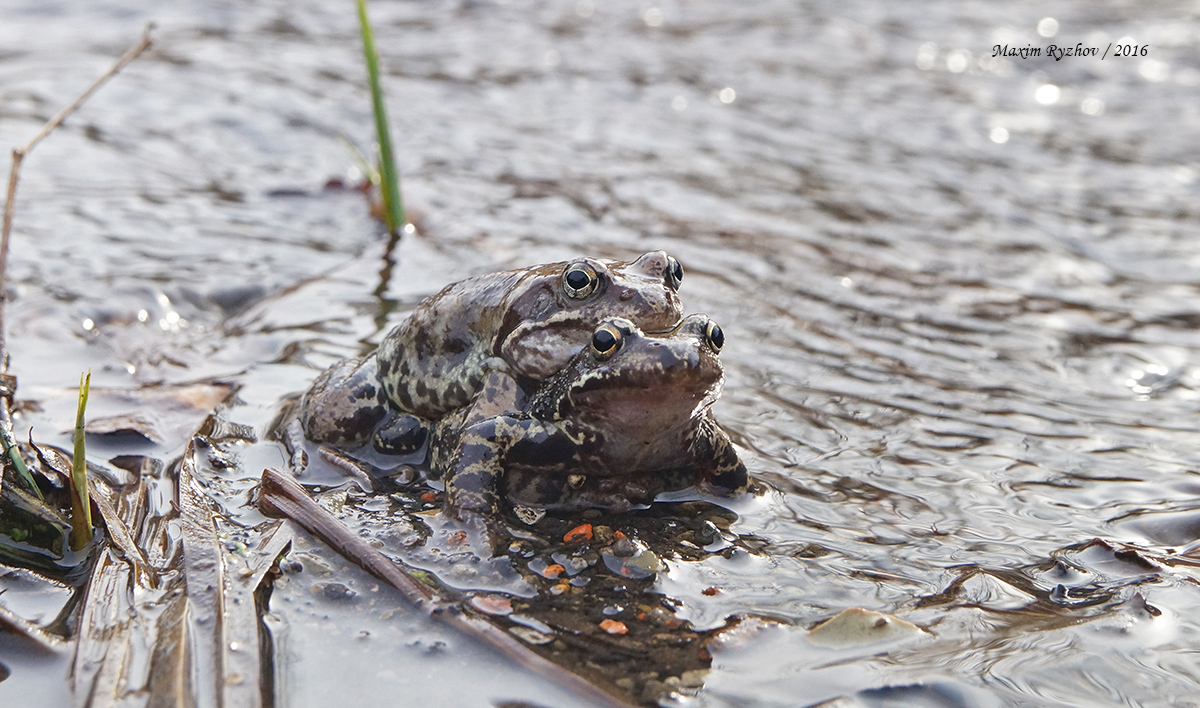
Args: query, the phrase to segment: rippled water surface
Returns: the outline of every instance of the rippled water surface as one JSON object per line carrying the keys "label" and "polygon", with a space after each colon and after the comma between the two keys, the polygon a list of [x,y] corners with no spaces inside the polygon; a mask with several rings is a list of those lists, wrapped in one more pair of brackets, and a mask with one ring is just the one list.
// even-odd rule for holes
{"label": "rippled water surface", "polygon": [[[684,306],[710,314],[726,331],[726,391],[716,410],[765,493],[732,506],[754,551],[672,563],[657,585],[698,629],[720,626],[731,615],[755,616],[714,650],[713,669],[695,702],[705,706],[807,705],[844,695],[864,705],[1200,705],[1200,475],[1200,6],[1193,2],[840,3],[380,2],[371,5],[406,198],[420,229],[393,248],[369,214],[340,135],[369,146],[371,118],[352,4],[315,2],[14,2],[0,8],[0,147],[24,143],[154,20],[156,47],[107,86],[25,161],[12,248],[6,333],[22,401],[38,401],[18,422],[52,443],[69,439],[75,377],[90,366],[99,390],[215,380],[238,387],[223,415],[266,432],[285,401],[335,359],[365,351],[416,301],[469,274],[583,255],[623,258],[665,248],[685,265]],[[517,698],[562,706],[574,701],[413,614],[376,582],[308,540],[303,567],[354,591],[334,597],[289,580],[276,589],[268,622],[277,639],[275,689],[282,706],[326,705],[330,695],[477,705]],[[803,636],[814,625],[852,606],[892,613],[927,631],[887,647],[819,649]],[[245,503],[262,467],[283,464],[283,449],[267,440],[239,448],[240,469],[207,479],[230,524],[262,521]],[[67,674],[62,660],[27,655],[0,634],[0,703]],[[992,58],[993,46],[1073,46],[1146,45],[1141,57]],[[178,456],[186,434],[165,437],[154,453]]]}

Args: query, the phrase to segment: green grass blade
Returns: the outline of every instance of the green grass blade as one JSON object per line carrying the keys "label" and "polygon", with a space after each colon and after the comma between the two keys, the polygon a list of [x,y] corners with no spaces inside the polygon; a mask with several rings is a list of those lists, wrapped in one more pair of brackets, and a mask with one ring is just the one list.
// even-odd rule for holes
{"label": "green grass blade", "polygon": [[0,441],[3,445],[4,451],[11,461],[15,470],[32,493],[41,501],[45,501],[43,496],[32,475],[23,461],[16,443],[6,425],[0,422]]}
{"label": "green grass blade", "polygon": [[358,0],[358,13],[360,21],[364,55],[367,67],[380,154],[381,193],[387,227],[393,234],[406,223],[403,206],[400,195],[398,174],[396,169],[390,134],[379,76],[379,63],[374,43],[373,32],[367,15],[366,0]]}
{"label": "green grass blade", "polygon": [[72,550],[80,550],[92,540],[92,524],[90,500],[87,483],[87,472],[85,452],[85,433],[84,428],[85,414],[90,388],[90,369],[85,377],[81,374],[77,412],[74,435],[74,448],[71,491],[72,515],[71,520],[72,524],[71,543]]}

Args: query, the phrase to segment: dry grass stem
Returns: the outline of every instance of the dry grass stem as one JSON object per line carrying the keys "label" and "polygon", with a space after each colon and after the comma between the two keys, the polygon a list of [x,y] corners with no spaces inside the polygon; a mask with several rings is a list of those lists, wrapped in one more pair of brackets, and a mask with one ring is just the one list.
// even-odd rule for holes
{"label": "dry grass stem", "polygon": [[153,28],[153,24],[149,24],[144,30],[140,41],[121,56],[108,71],[95,81],[69,105],[47,122],[33,139],[23,147],[17,147],[12,149],[12,159],[3,214],[3,221],[0,227],[0,366],[6,366],[6,348],[4,344],[4,312],[7,260],[11,230],[15,209],[15,198],[20,169],[24,157],[43,139],[75,111],[101,86],[124,67],[143,53],[152,43],[150,32]]}

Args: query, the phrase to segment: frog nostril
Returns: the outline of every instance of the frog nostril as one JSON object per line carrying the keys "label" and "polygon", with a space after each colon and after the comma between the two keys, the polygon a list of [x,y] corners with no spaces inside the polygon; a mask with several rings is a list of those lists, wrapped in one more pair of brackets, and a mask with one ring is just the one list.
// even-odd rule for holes
{"label": "frog nostril", "polygon": [[668,270],[670,257],[663,251],[653,251],[645,254],[640,257],[632,264],[632,268],[641,273],[652,276],[659,276],[664,274]]}

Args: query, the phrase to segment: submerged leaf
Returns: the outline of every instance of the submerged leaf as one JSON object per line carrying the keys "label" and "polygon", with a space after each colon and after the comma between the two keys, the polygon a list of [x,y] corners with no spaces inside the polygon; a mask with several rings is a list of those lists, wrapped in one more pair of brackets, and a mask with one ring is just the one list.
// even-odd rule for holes
{"label": "submerged leaf", "polygon": [[921,628],[909,622],[888,614],[859,608],[848,608],[815,628],[807,636],[809,642],[817,646],[833,648],[847,648],[892,640],[924,632]]}
{"label": "submerged leaf", "polygon": [[149,417],[139,413],[111,416],[94,420],[86,425],[86,434],[115,437],[128,436],[138,436],[151,443],[160,444],[165,444],[165,437],[154,422]]}
{"label": "submerged leaf", "polygon": [[42,494],[19,452],[17,445],[8,426],[4,422],[0,422],[0,442],[3,446],[5,453],[9,458],[19,477],[31,493],[39,499],[45,501]]}
{"label": "submerged leaf", "polygon": [[14,485],[6,485],[0,492],[0,562],[31,568],[55,577],[62,576],[70,523],[57,512],[36,498]]}
{"label": "submerged leaf", "polygon": [[[116,389],[96,388],[89,392],[89,407],[91,414],[85,425],[85,432],[91,436],[126,437],[125,442],[148,443],[172,450],[181,448],[211,412],[233,392],[233,387],[224,383],[194,383],[179,385],[150,385],[135,389]],[[62,405],[64,390],[45,391],[42,400],[44,404]]]}

